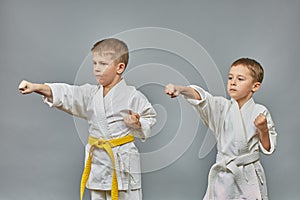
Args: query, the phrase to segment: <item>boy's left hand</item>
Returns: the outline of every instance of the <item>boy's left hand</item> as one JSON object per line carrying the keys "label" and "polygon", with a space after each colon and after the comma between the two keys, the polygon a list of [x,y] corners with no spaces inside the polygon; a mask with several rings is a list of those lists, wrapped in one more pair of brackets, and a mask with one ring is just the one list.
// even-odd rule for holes
{"label": "boy's left hand", "polygon": [[124,121],[127,126],[132,128],[135,129],[139,129],[141,128],[141,124],[139,120],[140,119],[140,115],[139,114],[134,112],[130,110],[129,113],[130,114],[124,117]]}
{"label": "boy's left hand", "polygon": [[257,128],[260,133],[267,133],[268,131],[267,120],[264,114],[260,113],[256,118],[254,121],[254,124],[256,128]]}
{"label": "boy's left hand", "polygon": [[271,147],[269,135],[268,133],[269,131],[267,124],[267,120],[265,115],[261,113],[256,117],[255,121],[254,119],[254,124],[257,129],[258,135],[261,143],[266,150],[269,151]]}

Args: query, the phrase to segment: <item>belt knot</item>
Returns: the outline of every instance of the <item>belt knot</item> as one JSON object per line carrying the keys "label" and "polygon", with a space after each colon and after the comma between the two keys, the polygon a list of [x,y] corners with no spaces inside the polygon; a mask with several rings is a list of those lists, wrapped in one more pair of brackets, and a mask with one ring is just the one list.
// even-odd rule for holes
{"label": "belt knot", "polygon": [[128,135],[121,138],[117,138],[108,140],[106,140],[102,138],[95,138],[90,136],[89,138],[89,142],[90,146],[89,154],[82,176],[80,190],[80,199],[82,200],[84,194],[84,190],[87,180],[88,180],[91,169],[93,153],[96,148],[99,149],[104,149],[109,156],[111,160],[112,166],[112,178],[111,199],[114,200],[118,200],[118,185],[116,172],[114,155],[112,149],[113,147],[120,146],[127,143],[132,142],[134,141],[134,137],[133,133]]}

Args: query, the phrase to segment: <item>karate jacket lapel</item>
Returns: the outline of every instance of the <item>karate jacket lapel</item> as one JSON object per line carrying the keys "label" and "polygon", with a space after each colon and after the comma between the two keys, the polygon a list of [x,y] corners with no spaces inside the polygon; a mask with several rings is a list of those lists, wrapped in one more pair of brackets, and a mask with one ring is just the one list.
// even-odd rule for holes
{"label": "karate jacket lapel", "polygon": [[241,112],[238,105],[237,101],[236,101],[232,99],[232,113],[234,117],[233,119],[235,119],[234,124],[236,131],[235,140],[236,138],[236,143],[238,146],[238,153],[239,155],[248,152],[248,148],[247,137],[246,131],[242,116]]}
{"label": "karate jacket lapel", "polygon": [[106,114],[105,109],[103,93],[103,87],[99,85],[99,88],[94,98],[94,110],[96,111],[95,113],[97,116],[97,124],[99,129],[102,133],[102,135],[98,137],[104,137],[104,139],[109,139],[109,131]]}

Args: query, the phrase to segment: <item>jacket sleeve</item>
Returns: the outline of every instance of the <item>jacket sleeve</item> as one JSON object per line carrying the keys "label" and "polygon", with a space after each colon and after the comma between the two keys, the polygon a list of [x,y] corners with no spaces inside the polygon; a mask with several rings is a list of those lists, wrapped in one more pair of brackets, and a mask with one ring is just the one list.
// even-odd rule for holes
{"label": "jacket sleeve", "polygon": [[227,103],[228,105],[228,100],[222,97],[219,97],[213,96],[209,93],[200,87],[198,86],[192,85],[188,87],[191,87],[199,93],[201,97],[201,100],[190,99],[186,99],[193,107],[199,114],[204,124],[216,134],[220,132],[219,128],[222,128],[221,124],[223,120],[225,113],[224,113]]}
{"label": "jacket sleeve", "polygon": [[86,119],[87,117],[87,106],[91,100],[93,91],[98,86],[94,86],[87,84],[80,86],[76,86],[70,85],[63,83],[51,83],[53,84],[45,83],[51,88],[53,97],[51,100],[46,98],[44,98],[44,102],[48,104],[51,107],[55,107],[63,111],[75,116]]}
{"label": "jacket sleeve", "polygon": [[151,130],[153,126],[156,122],[156,112],[151,104],[148,100],[141,92],[137,91],[135,91],[133,95],[132,101],[132,105],[133,111],[137,112],[140,116],[141,129],[140,130],[136,130],[136,133],[143,142],[149,137],[151,136]]}

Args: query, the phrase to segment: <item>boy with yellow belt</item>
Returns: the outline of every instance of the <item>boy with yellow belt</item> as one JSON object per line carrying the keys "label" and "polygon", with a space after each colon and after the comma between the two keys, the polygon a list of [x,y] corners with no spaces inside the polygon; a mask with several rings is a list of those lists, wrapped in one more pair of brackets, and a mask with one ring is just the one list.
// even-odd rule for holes
{"label": "boy with yellow belt", "polygon": [[144,95],[132,86],[128,86],[122,76],[128,62],[129,56],[128,47],[124,42],[114,38],[110,38],[98,42],[92,47],[93,65],[93,73],[99,85],[93,85],[87,84],[79,86],[75,86],[62,83],[46,84],[37,84],[26,81],[22,81],[19,86],[19,91],[23,94],[29,94],[33,92],[43,95],[45,101],[49,106],[58,108],[72,115],[86,119],[89,125],[89,142],[86,146],[86,155],[85,168],[82,176],[80,196],[82,200],[85,186],[91,190],[91,196],[92,200],[106,200],[110,199],[115,200],[142,200],[141,185],[141,175],[139,151],[134,143],[134,132],[143,142],[150,134],[151,128],[156,122],[156,113],[152,106]]}

